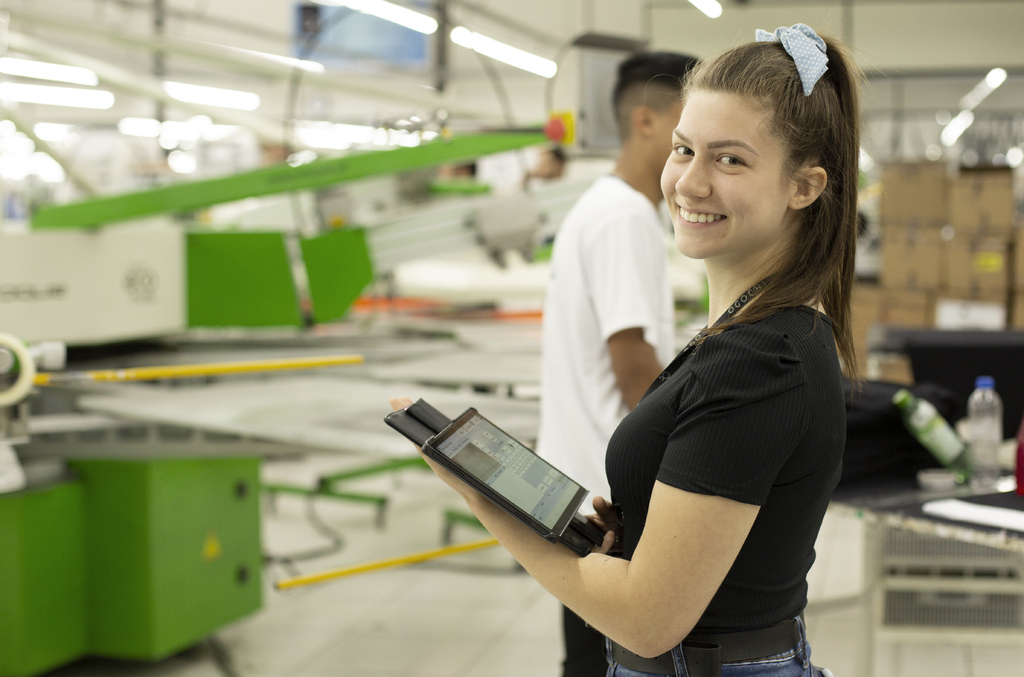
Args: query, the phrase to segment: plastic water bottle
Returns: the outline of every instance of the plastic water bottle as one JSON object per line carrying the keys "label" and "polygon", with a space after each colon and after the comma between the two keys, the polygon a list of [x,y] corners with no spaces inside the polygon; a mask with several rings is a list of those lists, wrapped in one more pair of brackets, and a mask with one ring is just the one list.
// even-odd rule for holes
{"label": "plastic water bottle", "polygon": [[990,376],[979,376],[976,380],[976,388],[968,399],[968,416],[972,462],[975,468],[975,473],[971,481],[973,487],[981,489],[993,489],[1000,472],[998,453],[1002,440],[1003,418],[1002,401],[994,389],[994,379]]}
{"label": "plastic water bottle", "polygon": [[962,484],[968,481],[972,474],[972,466],[966,444],[928,400],[915,397],[906,389],[900,389],[893,395],[893,403],[899,408],[905,426],[918,441],[944,466],[955,473],[957,483]]}

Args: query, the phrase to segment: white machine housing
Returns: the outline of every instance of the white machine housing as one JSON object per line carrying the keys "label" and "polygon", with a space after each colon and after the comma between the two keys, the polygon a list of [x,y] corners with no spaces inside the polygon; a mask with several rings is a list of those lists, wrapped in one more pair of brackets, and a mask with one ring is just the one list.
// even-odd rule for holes
{"label": "white machine housing", "polygon": [[26,341],[60,340],[70,345],[87,345],[171,335],[183,332],[186,328],[185,231],[172,223],[154,220],[87,231],[36,231],[0,234],[0,330],[17,336]]}

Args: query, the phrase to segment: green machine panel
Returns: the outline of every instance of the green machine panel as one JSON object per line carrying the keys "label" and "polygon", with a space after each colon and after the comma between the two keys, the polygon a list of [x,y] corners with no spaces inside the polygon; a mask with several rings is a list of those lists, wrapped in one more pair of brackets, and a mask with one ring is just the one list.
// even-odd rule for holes
{"label": "green machine panel", "polygon": [[368,253],[364,231],[357,228],[349,228],[302,240],[301,247],[309,281],[315,322],[326,322],[339,319],[373,278],[372,264]]}
{"label": "green machine panel", "polygon": [[190,327],[230,327],[297,326],[302,325],[289,259],[282,234],[278,232],[191,232],[187,239],[188,321]]}
{"label": "green machine panel", "polygon": [[304,165],[294,166],[283,164],[226,177],[174,184],[136,193],[101,197],[69,204],[40,208],[32,218],[33,229],[95,227],[114,222],[170,211],[189,211],[216,204],[248,198],[297,190],[314,189],[357,179],[470,160],[483,155],[511,150],[546,142],[546,137],[539,131],[487,133],[457,137],[446,141],[439,140],[416,147],[353,154],[343,157],[319,159]]}
{"label": "green machine panel", "polygon": [[200,641],[221,626],[258,609],[261,604],[261,558],[258,503],[259,459],[99,460],[75,461],[70,465],[82,476],[84,488],[86,569],[89,582],[87,599],[89,653],[119,658],[160,659]]}
{"label": "green machine panel", "polygon": [[86,599],[82,506],[83,488],[80,482],[69,482],[0,496],[0,677],[20,677],[46,671],[80,657],[87,649]]}

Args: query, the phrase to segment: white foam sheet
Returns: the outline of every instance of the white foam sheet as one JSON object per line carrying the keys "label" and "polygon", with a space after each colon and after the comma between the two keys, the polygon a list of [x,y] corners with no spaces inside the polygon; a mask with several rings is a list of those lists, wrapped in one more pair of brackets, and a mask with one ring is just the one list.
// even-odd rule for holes
{"label": "white foam sheet", "polygon": [[539,422],[539,409],[537,401],[521,401],[473,393],[468,394],[408,383],[381,383],[355,378],[344,378],[323,374],[306,374],[274,378],[237,380],[201,385],[173,387],[125,385],[106,394],[83,396],[78,402],[82,409],[122,418],[198,428],[206,431],[223,432],[305,447],[387,457],[406,457],[412,450],[411,444],[383,423],[383,417],[390,412],[387,397],[405,395],[415,400],[421,397],[453,418],[472,405],[510,434],[528,444],[535,438]]}
{"label": "white foam sheet", "polygon": [[1024,511],[975,504],[957,499],[941,499],[926,503],[921,507],[924,513],[933,516],[951,520],[1015,531],[1024,533]]}

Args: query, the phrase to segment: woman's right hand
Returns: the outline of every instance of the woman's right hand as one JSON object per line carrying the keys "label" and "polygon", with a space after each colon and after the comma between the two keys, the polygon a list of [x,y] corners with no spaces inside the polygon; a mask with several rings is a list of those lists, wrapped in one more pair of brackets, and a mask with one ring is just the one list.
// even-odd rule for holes
{"label": "woman's right hand", "polygon": [[622,523],[619,509],[601,496],[595,496],[592,503],[596,513],[586,516],[589,521],[606,533],[605,541],[600,548],[595,547],[594,552],[605,554],[617,554],[621,552]]}

